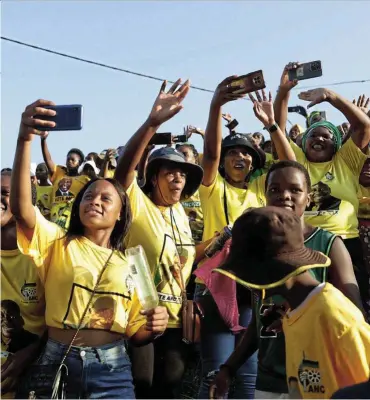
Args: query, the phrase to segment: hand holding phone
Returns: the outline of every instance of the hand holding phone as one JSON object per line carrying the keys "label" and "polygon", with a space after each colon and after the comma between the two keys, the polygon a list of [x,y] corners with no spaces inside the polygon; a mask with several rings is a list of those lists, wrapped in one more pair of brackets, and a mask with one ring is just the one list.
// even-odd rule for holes
{"label": "hand holding phone", "polygon": [[236,89],[232,92],[235,94],[245,94],[257,91],[265,88],[266,86],[264,79],[262,69],[254,72],[241,76],[237,78],[230,83],[230,86]]}
{"label": "hand holding phone", "polygon": [[55,111],[55,116],[37,114],[32,118],[52,122],[56,123],[54,127],[49,127],[41,125],[36,125],[35,128],[41,131],[62,131],[81,130],[82,128],[83,107],[80,105],[75,104],[75,105],[44,106],[44,108]]}

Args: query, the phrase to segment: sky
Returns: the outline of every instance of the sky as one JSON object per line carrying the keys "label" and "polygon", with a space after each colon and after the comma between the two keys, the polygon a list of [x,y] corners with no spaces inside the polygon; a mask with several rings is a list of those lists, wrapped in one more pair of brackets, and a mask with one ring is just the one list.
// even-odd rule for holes
{"label": "sky", "polygon": [[[220,81],[232,74],[240,75],[262,69],[269,89],[275,94],[284,65],[291,61],[322,61],[323,77],[301,82],[300,87],[323,87],[329,83],[370,78],[370,52],[368,47],[370,2],[306,1],[241,1],[235,2],[157,1],[21,1],[2,1],[1,35],[6,37],[77,56],[171,80],[190,78],[194,85],[214,90]],[[21,113],[26,106],[39,98],[49,99],[58,104],[82,104],[84,108],[83,130],[74,132],[52,132],[47,140],[54,163],[63,164],[69,148],[78,147],[87,153],[125,144],[147,117],[160,87],[159,82],[98,67],[1,41],[1,167],[12,167]],[[206,126],[212,94],[190,89],[181,112],[158,130],[181,135],[184,125]],[[224,109],[239,121],[238,131],[246,133],[262,130],[261,124],[254,116],[250,101],[240,100],[226,105]],[[364,93],[370,96],[370,83],[337,86],[330,88],[350,99]],[[323,104],[314,109],[327,112],[328,119],[337,124],[344,121],[343,116],[329,105]],[[42,162],[40,140],[35,138],[32,149],[32,162]],[[289,118],[294,123],[304,124],[304,118],[290,113]],[[298,89],[291,96],[290,105],[306,104],[297,99]],[[190,139],[197,147],[202,148],[201,138]]]}

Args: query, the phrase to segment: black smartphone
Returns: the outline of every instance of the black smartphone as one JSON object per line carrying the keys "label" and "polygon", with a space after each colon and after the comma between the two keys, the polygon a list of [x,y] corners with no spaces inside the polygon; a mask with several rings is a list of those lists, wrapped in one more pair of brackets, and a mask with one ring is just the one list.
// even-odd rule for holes
{"label": "black smartphone", "polygon": [[262,69],[248,74],[240,76],[236,78],[230,84],[229,86],[237,88],[232,92],[236,94],[241,93],[249,93],[254,92],[258,90],[264,89],[266,86],[264,79],[263,73]]}
{"label": "black smartphone", "polygon": [[39,126],[35,126],[36,129],[43,131],[67,131],[82,130],[83,106],[75,104],[76,105],[69,105],[47,106],[43,106],[43,108],[55,110],[57,115],[51,117],[42,115],[35,115],[34,118],[39,119],[56,122],[56,126],[53,128],[47,128]]}
{"label": "black smartphone", "polygon": [[168,132],[163,132],[165,133],[158,133],[154,134],[152,138],[149,143],[149,144],[160,145],[164,145],[171,144],[172,142],[172,133]]}
{"label": "black smartphone", "polygon": [[[262,305],[260,311],[260,319],[262,326],[266,328],[272,324],[274,322],[282,317],[278,310],[284,310],[284,306],[270,305]],[[264,311],[272,307],[274,308],[266,315],[263,315]]]}
{"label": "black smartphone", "polygon": [[302,106],[290,106],[292,107],[288,107],[288,112],[290,113],[294,112],[299,114],[307,118],[308,114],[307,115],[307,110]]}
{"label": "black smartphone", "polygon": [[288,71],[289,80],[292,81],[297,80],[301,80],[310,79],[322,76],[323,72],[322,71],[321,61],[312,61],[314,62],[310,62],[301,64],[296,68]]}
{"label": "black smartphone", "polygon": [[172,139],[174,143],[184,143],[188,142],[188,137],[185,133],[184,135],[178,135],[173,137]]}

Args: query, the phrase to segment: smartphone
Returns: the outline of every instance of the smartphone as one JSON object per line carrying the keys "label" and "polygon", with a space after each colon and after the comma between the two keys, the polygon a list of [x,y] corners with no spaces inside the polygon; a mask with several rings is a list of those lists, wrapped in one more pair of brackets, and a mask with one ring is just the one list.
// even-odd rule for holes
{"label": "smartphone", "polygon": [[239,123],[238,122],[235,118],[234,120],[233,120],[225,126],[231,131],[233,131]]}
{"label": "smartphone", "polygon": [[300,64],[296,69],[288,70],[289,81],[310,79],[322,76],[322,70],[321,61],[315,61],[311,62]]}
{"label": "smartphone", "polygon": [[153,136],[149,143],[149,144],[160,145],[164,145],[171,144],[172,142],[172,133],[168,132],[164,132],[166,133],[157,133],[154,135]]}
{"label": "smartphone", "polygon": [[307,117],[308,116],[307,111],[303,106],[290,106],[292,107],[288,107],[288,112],[290,113],[294,112],[299,114],[305,117]]}
{"label": "smartphone", "polygon": [[34,118],[43,120],[54,121],[57,125],[53,128],[47,128],[39,126],[35,126],[36,129],[43,131],[69,131],[80,130],[82,129],[83,107],[82,105],[78,105],[73,105],[43,106],[43,108],[55,110],[57,115],[51,117],[49,116],[35,115]]}
{"label": "smartphone", "polygon": [[266,86],[264,79],[262,70],[260,70],[241,76],[240,76],[230,83],[230,86],[237,88],[232,92],[236,94],[241,93],[250,93],[259,90],[264,89]]}
{"label": "smartphone", "polygon": [[188,137],[185,133],[184,135],[178,135],[173,137],[172,139],[174,143],[184,143],[188,142]]}

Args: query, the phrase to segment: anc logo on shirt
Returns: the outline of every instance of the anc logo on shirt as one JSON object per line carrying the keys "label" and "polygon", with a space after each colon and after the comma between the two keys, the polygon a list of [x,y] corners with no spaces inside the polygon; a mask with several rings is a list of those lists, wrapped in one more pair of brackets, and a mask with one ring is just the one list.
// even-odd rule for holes
{"label": "anc logo on shirt", "polygon": [[322,383],[322,378],[321,373],[318,362],[309,360],[303,359],[298,369],[298,381],[295,377],[291,377],[288,379],[289,387],[289,393],[291,397],[299,390],[298,386],[298,382],[302,385],[304,393],[312,393],[325,394],[325,387]]}
{"label": "anc logo on shirt", "polygon": [[36,283],[29,283],[25,282],[21,289],[22,298],[22,302],[26,303],[37,302],[39,301],[37,294],[37,287]]}

